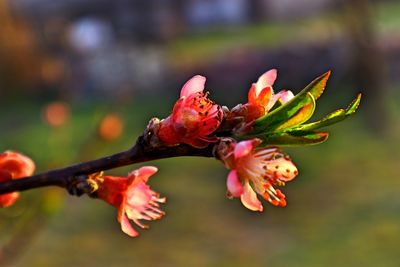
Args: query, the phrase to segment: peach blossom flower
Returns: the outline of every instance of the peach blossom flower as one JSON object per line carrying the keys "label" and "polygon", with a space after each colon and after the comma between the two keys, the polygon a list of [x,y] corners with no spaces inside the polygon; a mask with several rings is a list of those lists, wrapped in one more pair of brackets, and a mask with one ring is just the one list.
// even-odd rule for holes
{"label": "peach blossom flower", "polygon": [[253,83],[248,93],[248,102],[243,105],[239,105],[231,111],[237,116],[242,116],[245,122],[247,123],[251,122],[264,115],[268,113],[275,104],[279,101],[283,103],[287,102],[294,97],[293,93],[287,90],[283,90],[276,94],[274,94],[272,87],[277,77],[277,69],[271,69],[260,76],[256,83]]}
{"label": "peach blossom flower", "polygon": [[[35,169],[35,165],[33,161],[29,158],[17,152],[10,151],[6,151],[0,154],[0,182],[4,182],[9,180],[16,179],[32,175]],[[9,193],[0,195],[0,207],[8,207],[15,203],[19,196],[19,192],[13,192]]]}
{"label": "peach blossom flower", "polygon": [[247,208],[254,211],[263,211],[263,206],[257,197],[257,193],[273,205],[278,206],[286,206],[285,195],[279,189],[275,189],[274,186],[283,186],[287,182],[292,180],[297,176],[298,172],[296,167],[292,162],[289,157],[281,153],[277,147],[268,147],[256,148],[262,141],[258,139],[253,139],[231,144],[227,152],[222,158],[226,166],[231,170],[228,176],[227,181],[228,196],[233,197],[240,197],[242,204]]}
{"label": "peach blossom flower", "polygon": [[185,143],[198,148],[205,148],[210,142],[214,142],[216,139],[209,136],[211,134],[218,128],[222,120],[223,114],[221,108],[208,99],[208,93],[203,92],[206,80],[206,78],[197,74],[184,84],[181,90],[180,98],[175,104],[171,115],[162,121],[158,133],[159,138],[165,145],[172,146],[181,143]]}
{"label": "peach blossom flower", "polygon": [[132,220],[135,224],[144,229],[149,227],[140,222],[140,220],[153,220],[160,219],[165,213],[159,209],[160,203],[165,203],[166,199],[160,197],[158,193],[154,192],[146,183],[150,177],[157,172],[157,167],[145,166],[128,174],[128,177],[124,177],[104,176],[97,192],[97,196],[118,209],[118,214],[117,218],[121,225],[122,231],[132,237],[138,236],[139,234],[132,226],[129,220]]}

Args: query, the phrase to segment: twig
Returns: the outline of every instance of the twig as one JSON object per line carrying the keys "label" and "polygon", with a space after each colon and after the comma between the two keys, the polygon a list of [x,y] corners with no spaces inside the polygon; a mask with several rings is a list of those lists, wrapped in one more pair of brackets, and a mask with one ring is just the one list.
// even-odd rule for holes
{"label": "twig", "polygon": [[214,148],[212,144],[203,149],[196,148],[186,145],[182,145],[171,147],[151,147],[145,137],[146,133],[139,137],[135,145],[129,150],[94,160],[54,170],[28,177],[4,182],[0,183],[0,194],[17,191],[21,191],[48,186],[58,186],[69,190],[75,187],[78,183],[82,181],[82,176],[84,176],[98,172],[132,164],[166,158],[185,156],[190,156],[213,157],[212,149]]}

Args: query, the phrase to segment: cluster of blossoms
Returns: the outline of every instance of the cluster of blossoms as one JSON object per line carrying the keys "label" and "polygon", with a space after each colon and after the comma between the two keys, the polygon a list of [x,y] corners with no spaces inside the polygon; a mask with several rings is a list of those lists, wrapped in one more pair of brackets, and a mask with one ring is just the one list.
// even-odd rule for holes
{"label": "cluster of blossoms", "polygon": [[258,147],[262,142],[259,138],[254,138],[238,142],[233,138],[218,138],[218,131],[223,121],[232,129],[232,134],[251,131],[252,123],[257,119],[267,114],[277,103],[284,104],[294,97],[291,91],[283,90],[275,95],[272,88],[277,76],[277,71],[273,68],[260,76],[257,82],[252,84],[248,93],[248,102],[235,107],[230,111],[213,103],[208,97],[208,92],[204,93],[206,78],[198,75],[190,79],[182,88],[180,98],[176,103],[170,116],[160,122],[157,135],[161,142],[167,145],[175,145],[183,143],[200,148],[205,147],[212,143],[216,143],[216,155],[231,171],[228,176],[227,183],[227,191],[228,197],[239,197],[246,208],[255,211],[262,211],[263,207],[255,192],[259,194],[267,201],[276,206],[286,206],[285,194],[272,186],[281,186],[296,177],[298,173],[297,169],[288,156],[281,153],[277,147],[273,146]]}
{"label": "cluster of blossoms", "polygon": [[208,97],[208,92],[204,93],[206,78],[198,75],[190,79],[182,88],[180,98],[176,103],[170,116],[160,121],[155,133],[163,145],[172,146],[184,143],[199,148],[208,147],[212,142],[214,149],[214,156],[222,161],[230,171],[227,180],[227,194],[230,198],[235,197],[240,198],[243,205],[253,211],[262,211],[263,207],[257,196],[257,194],[273,205],[283,207],[287,204],[285,195],[276,186],[283,186],[298,175],[298,170],[288,155],[283,154],[277,145],[304,145],[321,143],[327,139],[329,133],[313,131],[337,122],[354,113],[360,103],[360,93],[347,109],[339,109],[319,121],[305,124],[314,112],[315,102],[324,91],[330,72],[323,74],[311,83],[296,96],[289,90],[284,90],[274,93],[273,85],[277,77],[277,69],[271,69],[260,76],[256,83],[252,84],[249,90],[247,103],[238,105],[230,110],[226,107],[221,107],[211,101]]}
{"label": "cluster of blossoms", "polygon": [[[206,78],[197,74],[184,84],[170,116],[163,120],[153,119],[147,129],[153,138],[149,142],[154,149],[176,146],[186,144],[198,150],[212,148],[213,156],[220,160],[230,170],[226,181],[228,198],[239,198],[245,207],[253,211],[263,211],[263,206],[257,195],[274,206],[286,207],[286,196],[276,187],[281,187],[298,176],[298,170],[288,155],[283,154],[279,147],[286,145],[304,145],[321,143],[327,139],[329,133],[316,131],[321,128],[342,120],[355,112],[360,102],[361,94],[345,109],[339,109],[329,114],[319,121],[307,123],[315,109],[315,102],[324,91],[330,72],[325,73],[314,80],[296,96],[290,90],[284,90],[274,93],[273,86],[277,76],[277,71],[273,69],[264,73],[249,89],[247,103],[238,105],[231,109],[219,105],[210,100],[208,91],[204,93]],[[158,220],[165,214],[160,208],[160,204],[165,203],[166,199],[161,197],[147,185],[148,178],[157,172],[157,168],[147,166],[131,172],[125,177],[104,176],[100,173],[88,175],[87,182],[93,186],[92,196],[99,198],[117,208],[122,231],[133,237],[139,234],[131,225],[130,220],[142,228],[148,228],[140,220]],[[29,158],[13,152],[0,153],[0,181],[32,175],[35,165]],[[0,196],[0,205],[6,207],[15,202],[18,192]]]}

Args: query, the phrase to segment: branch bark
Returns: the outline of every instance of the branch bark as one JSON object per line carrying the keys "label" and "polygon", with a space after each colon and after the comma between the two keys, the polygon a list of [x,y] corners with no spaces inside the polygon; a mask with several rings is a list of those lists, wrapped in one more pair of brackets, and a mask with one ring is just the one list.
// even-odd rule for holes
{"label": "branch bark", "polygon": [[146,134],[139,137],[135,145],[129,150],[94,160],[66,167],[27,177],[0,183],[0,194],[17,191],[21,191],[48,186],[56,186],[68,189],[72,188],[80,181],[79,177],[102,171],[133,164],[166,158],[185,156],[213,157],[213,143],[203,149],[195,148],[184,144],[172,147],[151,147],[145,139]]}

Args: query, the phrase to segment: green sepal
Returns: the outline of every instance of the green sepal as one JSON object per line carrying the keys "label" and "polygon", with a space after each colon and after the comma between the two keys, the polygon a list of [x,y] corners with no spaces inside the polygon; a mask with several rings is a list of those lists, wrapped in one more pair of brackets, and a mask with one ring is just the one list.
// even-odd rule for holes
{"label": "green sepal", "polygon": [[320,76],[314,80],[308,85],[298,94],[288,102],[263,116],[256,120],[253,126],[254,131],[252,131],[251,135],[263,132],[271,132],[276,129],[287,121],[294,116],[305,106],[318,99],[323,92],[326,86],[327,81],[330,75],[330,70],[328,72]]}
{"label": "green sepal", "polygon": [[264,142],[259,146],[268,145],[291,146],[299,146],[312,145],[319,144],[326,141],[329,135],[327,132],[300,131],[285,133],[279,133],[259,135],[256,137],[259,138]]}
{"label": "green sepal", "polygon": [[350,104],[346,109],[339,109],[329,114],[325,117],[319,121],[306,124],[295,127],[287,131],[287,132],[298,131],[309,131],[314,130],[331,125],[343,120],[350,115],[354,113],[357,109],[360,103],[361,98],[361,94],[360,92],[357,96]]}

